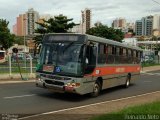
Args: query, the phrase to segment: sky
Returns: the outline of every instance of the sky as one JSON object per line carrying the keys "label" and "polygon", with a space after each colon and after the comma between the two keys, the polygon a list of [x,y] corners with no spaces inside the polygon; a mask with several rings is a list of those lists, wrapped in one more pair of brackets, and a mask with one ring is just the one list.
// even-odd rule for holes
{"label": "sky", "polygon": [[35,11],[39,12],[40,15],[46,14],[57,15],[62,14],[68,17],[69,18],[73,18],[73,21],[77,23],[81,20],[81,10],[83,10],[87,8],[91,9],[92,13],[92,24],[93,24],[98,21],[102,22],[104,24],[108,24],[106,25],[111,26],[112,21],[117,18],[121,17],[127,19],[128,22],[135,22],[135,20],[137,20],[141,19],[141,18],[149,15],[160,14],[160,4],[160,0],[156,0],[158,3],[154,2],[155,0],[0,0],[0,19],[6,19],[10,23],[8,28],[12,29],[12,27],[16,22],[16,17],[20,14],[22,14],[26,12],[30,8],[34,8]]}

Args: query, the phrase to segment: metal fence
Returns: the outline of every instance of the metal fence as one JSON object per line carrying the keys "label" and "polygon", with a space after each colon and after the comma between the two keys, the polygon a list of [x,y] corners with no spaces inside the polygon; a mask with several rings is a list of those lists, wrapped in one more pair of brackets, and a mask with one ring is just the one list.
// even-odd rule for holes
{"label": "metal fence", "polygon": [[15,78],[21,78],[21,75],[24,79],[24,77],[26,78],[35,77],[35,74],[37,61],[36,59],[32,59],[24,58],[23,59],[19,58],[18,59],[11,57],[13,56],[8,55],[6,58],[5,62],[1,63],[0,64],[0,79]]}

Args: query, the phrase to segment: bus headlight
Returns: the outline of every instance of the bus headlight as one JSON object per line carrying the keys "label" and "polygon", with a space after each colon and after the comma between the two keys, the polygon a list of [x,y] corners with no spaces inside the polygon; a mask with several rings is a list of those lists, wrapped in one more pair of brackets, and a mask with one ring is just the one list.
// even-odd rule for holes
{"label": "bus headlight", "polygon": [[75,87],[73,88],[78,87],[80,86],[80,83],[68,83],[67,82],[66,87]]}
{"label": "bus headlight", "polygon": [[43,79],[42,81],[41,76],[36,76],[36,81],[41,82],[43,82]]}

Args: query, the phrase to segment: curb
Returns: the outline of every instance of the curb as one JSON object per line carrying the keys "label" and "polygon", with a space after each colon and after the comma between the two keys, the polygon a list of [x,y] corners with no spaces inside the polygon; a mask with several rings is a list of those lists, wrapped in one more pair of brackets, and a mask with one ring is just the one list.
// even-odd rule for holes
{"label": "curb", "polygon": [[0,84],[4,84],[17,83],[28,83],[35,82],[35,80],[28,80],[22,81],[23,80],[19,81],[0,81]]}

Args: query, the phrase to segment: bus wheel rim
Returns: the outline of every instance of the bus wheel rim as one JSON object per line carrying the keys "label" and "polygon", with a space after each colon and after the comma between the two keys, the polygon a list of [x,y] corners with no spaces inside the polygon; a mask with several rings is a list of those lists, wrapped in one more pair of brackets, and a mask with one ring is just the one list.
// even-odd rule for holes
{"label": "bus wheel rim", "polygon": [[94,93],[96,93],[97,94],[99,90],[98,91],[99,86],[96,84],[95,83],[94,89]]}
{"label": "bus wheel rim", "polygon": [[129,81],[128,79],[126,85],[129,86]]}

